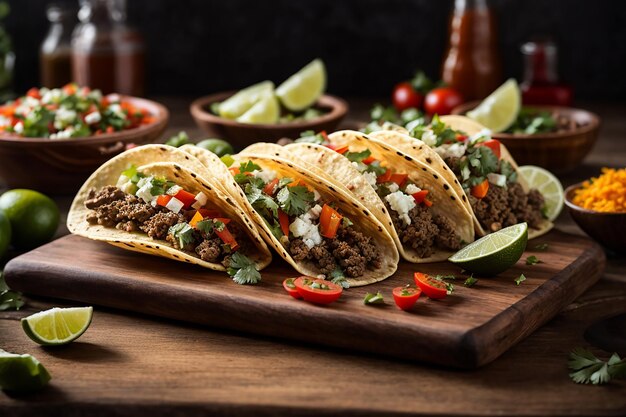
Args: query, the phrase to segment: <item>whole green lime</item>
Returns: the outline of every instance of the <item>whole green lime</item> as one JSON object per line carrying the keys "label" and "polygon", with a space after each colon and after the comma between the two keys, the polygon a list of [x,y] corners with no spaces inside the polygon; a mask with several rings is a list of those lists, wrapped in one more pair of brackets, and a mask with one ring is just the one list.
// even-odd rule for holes
{"label": "whole green lime", "polygon": [[224,140],[215,138],[210,139],[206,139],[197,143],[196,146],[203,148],[212,152],[218,156],[221,157],[227,154],[234,154],[234,149],[231,144]]}
{"label": "whole green lime", "polygon": [[5,213],[0,209],[0,259],[2,259],[8,247],[11,240],[11,225],[9,220]]}
{"label": "whole green lime", "polygon": [[45,195],[33,190],[23,189],[15,189],[5,192],[0,198],[0,210],[4,211],[10,222],[11,226],[12,238],[11,242],[16,248],[24,250],[32,249],[49,241],[54,235],[59,224],[59,210],[55,202]]}

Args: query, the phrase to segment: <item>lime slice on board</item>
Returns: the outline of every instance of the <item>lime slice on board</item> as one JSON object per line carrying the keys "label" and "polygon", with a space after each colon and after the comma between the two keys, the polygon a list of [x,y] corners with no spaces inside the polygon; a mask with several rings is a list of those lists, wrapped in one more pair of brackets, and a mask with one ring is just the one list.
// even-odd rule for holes
{"label": "lime slice on board", "polygon": [[219,106],[219,115],[226,118],[235,119],[249,110],[255,104],[264,97],[274,94],[274,84],[270,81],[264,81],[243,89],[238,92],[223,102]]}
{"label": "lime slice on board", "polygon": [[548,219],[552,221],[556,219],[562,210],[564,202],[564,191],[560,182],[552,173],[545,169],[537,166],[528,165],[518,167],[518,172],[527,183],[530,189],[535,188],[541,193],[545,200],[545,213]]}
{"label": "lime slice on board", "polygon": [[272,124],[277,123],[280,115],[280,106],[276,97],[272,94],[264,97],[250,108],[250,109],[241,116],[236,119],[237,121],[242,123],[263,124]]}
{"label": "lime slice on board", "polygon": [[46,385],[51,378],[45,367],[34,357],[28,354],[13,354],[0,349],[0,388],[4,390],[13,391],[31,391],[40,389]]}
{"label": "lime slice on board", "polygon": [[313,105],[324,92],[326,85],[326,71],[322,60],[315,59],[295,74],[290,77],[279,86],[276,90],[276,94],[284,106],[291,111],[299,112]]}
{"label": "lime slice on board", "polygon": [[509,79],[486,98],[474,109],[466,113],[468,117],[482,124],[494,132],[501,132],[509,128],[518,116],[521,106],[521,94],[517,82],[513,79]]}
{"label": "lime slice on board", "polygon": [[528,238],[527,223],[520,223],[487,235],[463,248],[448,259],[451,262],[456,264],[466,270],[475,273],[483,275],[495,275],[506,270],[515,264],[520,258],[525,250]]}
{"label": "lime slice on board", "polygon": [[22,326],[27,336],[37,343],[43,345],[63,345],[75,340],[85,332],[91,323],[93,311],[93,307],[78,307],[74,308],[54,308],[31,315],[21,320]]}

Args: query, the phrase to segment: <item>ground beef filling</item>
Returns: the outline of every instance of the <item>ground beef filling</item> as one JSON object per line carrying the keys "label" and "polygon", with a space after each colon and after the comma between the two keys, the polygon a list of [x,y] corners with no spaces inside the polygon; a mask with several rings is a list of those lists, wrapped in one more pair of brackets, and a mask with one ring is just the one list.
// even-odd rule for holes
{"label": "ground beef filling", "polygon": [[[168,233],[170,227],[180,223],[188,222],[195,210],[181,211],[180,215],[160,206],[154,207],[136,196],[128,194],[113,186],[106,186],[98,191],[91,189],[85,204],[86,208],[92,210],[87,217],[88,223],[111,227],[130,232],[142,231],[155,240],[166,240],[178,249],[194,254],[205,261],[215,263],[227,262],[228,253],[221,240],[213,235],[208,236],[203,232],[194,231],[196,239],[194,243],[180,249],[178,240]],[[241,231],[232,221],[227,227],[240,245],[240,251],[245,243],[245,239],[241,239]]]}
{"label": "ground beef filling", "polygon": [[408,213],[411,223],[407,225],[399,216],[396,211],[391,209],[386,202],[387,208],[393,221],[394,227],[398,234],[401,242],[404,246],[409,246],[416,251],[419,257],[424,258],[433,255],[437,248],[456,251],[461,248],[461,239],[457,234],[451,221],[445,217],[435,214],[425,206],[420,204],[412,209]]}
{"label": "ground beef filling", "polygon": [[470,203],[477,218],[486,231],[491,232],[497,231],[504,227],[510,226],[522,222],[527,222],[530,227],[536,229],[540,227],[544,219],[542,213],[542,209],[545,203],[542,195],[534,188],[527,195],[519,183],[507,184],[507,187],[501,187],[491,184],[486,196],[482,199],[477,199],[471,196],[469,198]]}
{"label": "ground beef filling", "polygon": [[290,239],[288,250],[295,261],[312,261],[319,270],[321,274],[328,275],[339,267],[343,270],[346,277],[356,278],[362,276],[368,268],[375,269],[380,268],[382,264],[381,255],[372,242],[371,238],[356,230],[352,227],[342,227],[338,229],[336,237],[332,239],[324,238],[322,243],[311,248],[305,245],[302,239],[296,238]]}

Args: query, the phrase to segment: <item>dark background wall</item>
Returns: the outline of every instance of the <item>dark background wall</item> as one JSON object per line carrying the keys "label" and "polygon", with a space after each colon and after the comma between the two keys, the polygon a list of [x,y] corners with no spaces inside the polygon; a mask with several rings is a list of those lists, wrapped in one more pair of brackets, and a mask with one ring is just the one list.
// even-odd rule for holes
{"label": "dark background wall", "polygon": [[[129,20],[143,32],[148,45],[148,94],[199,95],[215,91],[238,88],[265,79],[280,82],[316,56],[325,59],[329,74],[329,91],[339,94],[367,96],[385,95],[396,82],[411,76],[416,68],[424,68],[430,76],[438,76],[447,37],[447,22],[453,0],[276,0],[256,1],[234,0],[128,0]],[[548,35],[557,40],[560,48],[560,71],[562,78],[573,84],[578,98],[626,100],[626,0],[493,0],[493,5],[499,19],[500,47],[506,74],[521,79],[522,66],[519,45],[534,35]],[[5,25],[13,37],[17,56],[16,88],[20,92],[38,83],[38,48],[47,30],[45,6],[51,0],[8,0],[13,10]]]}

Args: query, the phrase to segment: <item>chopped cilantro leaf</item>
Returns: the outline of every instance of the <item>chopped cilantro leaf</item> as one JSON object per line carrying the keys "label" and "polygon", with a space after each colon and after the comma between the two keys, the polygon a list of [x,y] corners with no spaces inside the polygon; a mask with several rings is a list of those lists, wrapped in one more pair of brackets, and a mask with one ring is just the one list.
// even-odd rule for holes
{"label": "chopped cilantro leaf", "polygon": [[291,178],[288,177],[284,177],[280,179],[277,185],[278,188],[281,188],[285,186],[294,182],[295,181]]}
{"label": "chopped cilantro leaf", "polygon": [[539,244],[535,246],[534,245],[534,249],[538,251],[545,251],[547,250],[549,246],[548,243],[541,243],[543,244]]}
{"label": "chopped cilantro leaf", "polygon": [[187,248],[195,242],[194,229],[187,223],[179,223],[175,225],[170,227],[168,231],[168,234],[172,235],[177,241],[179,248],[182,249]]}
{"label": "chopped cilantro leaf", "polygon": [[175,147],[179,147],[189,143],[190,141],[188,136],[186,132],[181,130],[178,134],[171,137],[164,144]]}
{"label": "chopped cilantro leaf", "polygon": [[519,286],[522,282],[526,280],[526,278],[524,274],[522,274],[517,278],[516,278],[514,282]]}
{"label": "chopped cilantro leaf", "polygon": [[581,384],[592,384],[596,385],[608,383],[611,379],[626,378],[626,358],[622,359],[616,352],[606,362],[598,358],[591,351],[577,346],[569,355],[568,368],[572,371],[569,375],[574,382]]}
{"label": "chopped cilantro leaf", "polygon": [[213,233],[214,225],[214,224],[212,219],[205,219],[198,222],[197,222],[195,226],[197,230],[204,233],[207,237],[209,236]]}
{"label": "chopped cilantro leaf", "polygon": [[297,143],[314,143],[320,145],[322,145],[327,141],[323,134],[320,133],[316,134],[313,130],[309,130],[300,133],[300,137],[294,141]]}
{"label": "chopped cilantro leaf", "polygon": [[329,275],[329,278],[331,278],[331,282],[335,284],[340,285],[344,288],[349,288],[349,284],[341,267],[337,266]]}
{"label": "chopped cilantro leaf", "polygon": [[251,172],[256,171],[254,170],[261,171],[262,171],[262,168],[251,161],[246,161],[248,162],[242,162],[240,165],[240,173]]}
{"label": "chopped cilantro leaf", "polygon": [[303,214],[308,210],[308,206],[314,199],[314,194],[308,190],[308,188],[304,186],[295,186],[291,187],[284,187],[277,193],[276,197],[279,207],[289,215],[292,216],[298,216]]}
{"label": "chopped cilantro leaf", "polygon": [[381,294],[379,290],[377,293],[366,293],[363,302],[365,305],[369,305],[384,304],[384,298],[382,294]]}
{"label": "chopped cilantro leaf", "polygon": [[341,223],[343,227],[349,227],[353,225],[353,223],[348,217],[344,216],[342,219],[342,223]]}
{"label": "chopped cilantro leaf", "polygon": [[246,284],[255,284],[261,281],[261,275],[257,269],[255,263],[246,256],[238,252],[232,254],[228,263],[227,273],[231,276],[236,283],[241,285]]}
{"label": "chopped cilantro leaf", "polygon": [[371,156],[371,151],[368,149],[366,149],[360,152],[346,152],[344,155],[349,161],[354,162],[361,162],[365,159]]}
{"label": "chopped cilantro leaf", "polygon": [[532,255],[530,256],[528,256],[526,260],[526,265],[534,265],[541,262],[536,256]]}
{"label": "chopped cilantro leaf", "polygon": [[477,279],[472,276],[471,276],[467,278],[464,283],[464,286],[468,287],[472,287],[474,285],[478,282],[478,279]]}
{"label": "chopped cilantro leaf", "polygon": [[380,161],[375,161],[370,164],[366,166],[365,172],[373,172],[377,175],[375,176],[380,176],[384,174],[387,170],[387,168],[383,167],[380,165]]}
{"label": "chopped cilantro leaf", "polygon": [[221,157],[220,158],[221,161],[228,167],[232,166],[232,165],[235,161],[233,157],[230,155],[228,154]]}
{"label": "chopped cilantro leaf", "polygon": [[0,311],[13,310],[19,310],[25,304],[19,292],[10,290],[3,278],[3,273],[4,272],[0,271]]}

